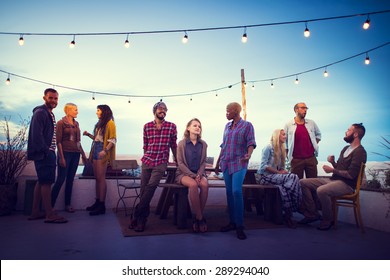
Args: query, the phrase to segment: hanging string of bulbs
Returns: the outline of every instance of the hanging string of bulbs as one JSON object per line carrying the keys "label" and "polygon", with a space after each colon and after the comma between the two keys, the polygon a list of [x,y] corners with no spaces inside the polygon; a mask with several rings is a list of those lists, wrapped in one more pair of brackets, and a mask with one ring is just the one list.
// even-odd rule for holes
{"label": "hanging string of bulbs", "polygon": [[[68,36],[72,34],[73,38],[69,45],[73,49],[76,44],[76,36],[83,36],[126,35],[126,39],[124,44],[126,48],[130,47],[129,36],[132,35],[185,32],[181,43],[187,43],[189,39],[188,32],[210,31],[215,30],[245,28],[241,40],[244,44],[248,41],[247,28],[303,23],[305,24],[304,35],[306,38],[310,36],[310,31],[308,28],[308,22],[322,21],[364,16],[367,17],[362,26],[366,31],[371,25],[370,15],[390,12],[389,10],[375,12],[347,15],[331,17],[304,20],[258,24],[242,26],[211,27],[207,28],[186,29],[146,31],[132,32],[116,32],[82,33],[71,34],[69,33],[30,33],[0,32],[0,35],[20,35],[19,40],[19,45],[24,46],[24,36]],[[51,86],[79,92],[83,92],[92,94],[92,99],[95,100],[95,95],[103,95],[128,97],[130,102],[130,97],[148,97],[153,98],[191,96],[190,100],[192,101],[192,96],[214,92],[217,97],[219,91],[232,88],[234,86],[242,82],[238,82],[230,85],[209,90],[188,93],[161,95],[156,96],[134,95],[87,90],[63,85],[59,85],[36,79],[23,76],[0,69],[0,72],[7,74],[6,85],[10,85],[12,76]],[[274,81],[291,77],[295,77],[294,84],[299,84],[299,75],[315,71],[320,69],[324,69],[323,75],[325,78],[329,76],[328,67],[354,58],[365,54],[365,65],[370,64],[370,59],[368,53],[380,48],[387,46],[390,42],[386,43],[365,51],[337,61],[328,64],[303,71],[283,76],[266,79],[247,81],[252,84],[252,89],[255,90],[255,83],[264,82],[270,82],[272,89],[274,86]]]}
{"label": "hanging string of bulbs", "polygon": [[[191,96],[190,100],[192,101],[192,96],[210,93],[215,93],[216,96],[218,96],[218,92],[225,89],[229,89],[236,85],[241,84],[241,82],[237,82],[230,85],[209,90],[188,93],[161,95],[144,95],[122,94],[118,93],[102,92],[83,89],[62,85],[58,85],[44,81],[20,75],[3,70],[0,69],[0,72],[7,74],[6,85],[10,85],[11,81],[10,77],[13,76],[23,79],[47,85],[54,87],[61,88],[73,91],[82,92],[92,94],[92,99],[95,100],[95,95],[119,96],[124,97],[128,97],[129,99],[128,103],[131,103],[129,98],[162,98],[187,96]],[[376,47],[370,49],[331,63],[299,72],[287,75],[276,77],[264,79],[256,80],[250,80],[244,83],[246,84],[251,82],[253,91],[255,88],[254,84],[262,82],[271,82],[271,88],[275,87],[274,86],[274,81],[288,78],[295,77],[294,84],[299,84],[299,75],[305,74],[311,72],[321,69],[324,69],[323,75],[325,78],[329,76],[328,67],[347,61],[362,55],[365,55],[364,63],[367,65],[370,64],[370,59],[368,53],[378,49],[386,46],[390,44],[390,42],[386,42]]]}
{"label": "hanging string of bulbs", "polygon": [[112,32],[79,33],[43,33],[21,32],[0,32],[0,35],[18,35],[19,39],[18,41],[20,46],[25,45],[25,36],[72,36],[72,39],[69,44],[70,49],[76,47],[76,36],[101,36],[122,35],[126,35],[126,38],[124,42],[124,47],[129,48],[130,46],[129,36],[132,35],[158,34],[167,33],[184,33],[182,39],[182,43],[186,44],[189,40],[189,35],[187,33],[196,32],[212,31],[234,29],[244,29],[241,41],[245,44],[248,40],[247,29],[272,26],[297,24],[304,23],[305,25],[304,34],[305,38],[310,37],[310,31],[307,25],[312,22],[335,20],[356,17],[365,17],[366,19],[363,23],[362,27],[366,30],[370,27],[371,20],[370,17],[375,14],[381,14],[390,12],[390,10],[383,10],[381,11],[377,11],[366,13],[354,14],[330,17],[328,17],[291,21],[266,23],[247,25],[202,28],[184,29],[162,30],[140,31]]}

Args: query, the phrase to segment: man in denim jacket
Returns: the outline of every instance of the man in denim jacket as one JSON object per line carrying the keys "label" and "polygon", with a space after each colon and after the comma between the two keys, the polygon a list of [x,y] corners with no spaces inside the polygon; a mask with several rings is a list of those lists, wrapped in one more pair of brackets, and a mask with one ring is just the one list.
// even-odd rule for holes
{"label": "man in denim jacket", "polygon": [[308,108],[304,102],[295,104],[294,109],[296,115],[293,120],[289,121],[285,126],[284,129],[287,135],[286,145],[291,168],[291,173],[296,173],[301,180],[305,172],[306,178],[317,178],[317,166],[318,162],[316,158],[318,155],[318,144],[321,139],[321,133],[316,123],[312,120],[305,118],[307,113]]}

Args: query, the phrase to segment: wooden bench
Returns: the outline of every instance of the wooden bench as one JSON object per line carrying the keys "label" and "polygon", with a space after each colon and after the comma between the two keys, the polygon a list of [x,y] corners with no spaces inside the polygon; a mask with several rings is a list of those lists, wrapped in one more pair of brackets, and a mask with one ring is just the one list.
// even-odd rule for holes
{"label": "wooden bench", "polygon": [[[248,184],[243,184],[244,207],[248,211],[252,211],[252,204],[254,204],[258,215],[264,214],[264,219],[279,224],[283,223],[282,214],[282,205],[279,190],[276,186],[270,185]],[[160,183],[159,186],[163,188],[156,210],[156,214],[160,216],[161,219],[166,219],[171,205],[174,211],[173,216],[174,224],[178,226],[178,228],[186,228],[187,218],[191,218],[191,211],[188,199],[188,188],[182,185],[173,183]],[[209,188],[225,188],[224,182],[219,179],[217,183],[210,179],[209,184]]]}

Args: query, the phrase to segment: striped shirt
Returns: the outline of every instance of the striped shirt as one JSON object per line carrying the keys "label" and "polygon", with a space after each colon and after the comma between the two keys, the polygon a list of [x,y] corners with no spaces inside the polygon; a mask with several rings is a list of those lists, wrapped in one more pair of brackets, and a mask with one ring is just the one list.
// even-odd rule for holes
{"label": "striped shirt", "polygon": [[241,118],[234,129],[232,129],[232,122],[227,123],[225,127],[223,138],[223,142],[220,146],[222,150],[221,151],[220,166],[223,173],[227,169],[230,175],[241,170],[248,167],[248,161],[244,161],[240,160],[248,153],[248,147],[252,146],[256,147],[254,128],[252,124],[246,121]]}
{"label": "striped shirt", "polygon": [[177,129],[175,124],[164,120],[161,125],[160,129],[156,129],[156,122],[154,121],[145,124],[143,131],[143,146],[144,154],[140,161],[149,166],[156,166],[164,163],[168,163],[169,159],[169,149],[177,149]]}
{"label": "striped shirt", "polygon": [[51,112],[50,112],[52,119],[54,127],[54,131],[53,136],[50,147],[49,146],[49,150],[55,151],[56,149],[56,142],[57,144],[56,137],[56,122],[54,114]]}

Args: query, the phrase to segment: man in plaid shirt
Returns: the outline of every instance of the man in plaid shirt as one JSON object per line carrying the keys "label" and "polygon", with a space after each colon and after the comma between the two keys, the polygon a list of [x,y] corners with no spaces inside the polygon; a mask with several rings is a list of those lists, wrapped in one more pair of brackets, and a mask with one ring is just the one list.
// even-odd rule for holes
{"label": "man in plaid shirt", "polygon": [[150,213],[150,203],[153,197],[155,191],[159,183],[167,168],[169,157],[169,149],[172,150],[174,160],[176,163],[177,135],[177,129],[175,124],[164,120],[168,109],[165,103],[161,101],[153,105],[154,120],[145,124],[143,131],[143,146],[144,154],[141,159],[142,163],[141,182],[141,191],[140,200],[135,209],[129,228],[139,232],[144,231],[147,219]]}

